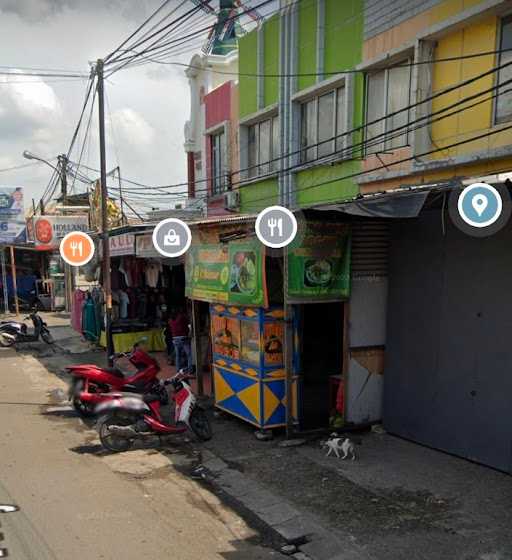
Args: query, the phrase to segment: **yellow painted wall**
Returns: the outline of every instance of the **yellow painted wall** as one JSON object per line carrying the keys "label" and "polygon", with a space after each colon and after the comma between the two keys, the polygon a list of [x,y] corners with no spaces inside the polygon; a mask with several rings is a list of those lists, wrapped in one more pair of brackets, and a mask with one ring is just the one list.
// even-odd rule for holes
{"label": "yellow painted wall", "polygon": [[[473,105],[477,105],[452,116],[433,123],[431,133],[434,147],[444,147],[496,129],[493,125],[493,100],[490,92],[448,111],[449,112]],[[496,49],[499,19],[493,16],[472,24],[439,40],[435,53],[436,59],[473,54],[479,52],[492,51]],[[434,65],[432,91],[436,93],[489,70],[498,62],[493,55],[450,62],[439,62]],[[512,131],[506,131],[486,138],[432,154],[432,158],[446,158],[478,151],[489,150],[512,143]],[[495,73],[433,100],[431,109],[434,113],[439,110],[492,87],[495,82]],[[506,123],[502,128],[511,125]]]}

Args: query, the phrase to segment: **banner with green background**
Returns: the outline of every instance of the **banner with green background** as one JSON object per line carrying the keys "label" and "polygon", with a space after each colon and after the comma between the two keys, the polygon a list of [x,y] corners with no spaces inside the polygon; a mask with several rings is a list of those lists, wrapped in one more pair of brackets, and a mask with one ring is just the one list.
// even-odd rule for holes
{"label": "banner with green background", "polygon": [[343,301],[348,299],[350,294],[350,258],[351,254],[350,231],[348,224],[309,223],[307,231],[299,245],[291,244],[288,253],[288,281],[286,298],[289,303],[303,303],[319,301]]}
{"label": "banner with green background", "polygon": [[186,260],[186,294],[188,298],[212,302],[253,306],[266,306],[266,294],[264,262],[264,251],[260,243],[256,241],[240,242],[236,241],[225,244],[202,245],[192,246],[187,253]]}

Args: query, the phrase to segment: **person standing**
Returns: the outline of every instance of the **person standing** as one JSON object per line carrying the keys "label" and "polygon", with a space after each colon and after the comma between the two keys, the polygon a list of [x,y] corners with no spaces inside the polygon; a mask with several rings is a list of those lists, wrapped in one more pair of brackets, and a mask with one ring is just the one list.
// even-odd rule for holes
{"label": "person standing", "polygon": [[[172,310],[170,316],[168,323],[168,328],[175,350],[175,356],[176,370],[179,371],[183,369],[190,373],[192,369],[192,357],[188,318],[186,314],[181,308],[177,310]],[[183,362],[183,352],[186,356],[186,369]]]}

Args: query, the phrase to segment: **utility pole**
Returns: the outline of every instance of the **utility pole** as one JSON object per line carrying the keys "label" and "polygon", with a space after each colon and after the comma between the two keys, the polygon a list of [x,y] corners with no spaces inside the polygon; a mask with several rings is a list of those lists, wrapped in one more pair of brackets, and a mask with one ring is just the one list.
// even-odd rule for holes
{"label": "utility pole", "polygon": [[103,258],[102,263],[103,269],[103,286],[105,294],[105,327],[107,354],[108,363],[111,367],[114,364],[112,359],[114,352],[111,325],[112,317],[111,265],[108,226],[108,197],[106,163],[105,130],[104,91],[104,63],[102,59],[98,59],[96,65],[98,102],[99,124],[100,162],[101,204],[101,213]]}
{"label": "utility pole", "polygon": [[[72,268],[69,264],[65,263],[64,265],[65,297],[65,308],[67,312],[71,312],[74,284],[74,280]],[[58,156],[58,168],[60,176],[61,188],[61,197],[63,206],[67,206],[67,177],[68,159],[66,154],[62,154]]]}
{"label": "utility pole", "polygon": [[62,154],[58,156],[61,185],[61,194],[63,202],[63,206],[67,204],[67,173],[68,159],[66,154]]}

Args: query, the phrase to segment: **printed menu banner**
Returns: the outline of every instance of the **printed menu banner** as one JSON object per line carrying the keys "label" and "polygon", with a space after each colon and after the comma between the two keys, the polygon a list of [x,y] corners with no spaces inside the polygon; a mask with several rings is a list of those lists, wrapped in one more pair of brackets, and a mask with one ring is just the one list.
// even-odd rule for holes
{"label": "printed menu banner", "polygon": [[267,306],[266,289],[264,279],[264,252],[260,243],[256,241],[248,242],[233,242],[221,245],[208,245],[192,246],[186,254],[186,293],[189,298],[211,302],[228,303],[251,306]]}
{"label": "printed menu banner", "polygon": [[350,264],[351,258],[350,230],[348,224],[309,223],[307,231],[299,246],[291,245],[288,254],[288,281],[286,298],[289,303],[302,303],[318,301],[343,301],[348,299],[350,294]]}
{"label": "printed menu banner", "polygon": [[26,227],[24,213],[24,208],[23,191],[22,187],[0,186],[0,243],[12,243],[18,241],[26,241]]}

